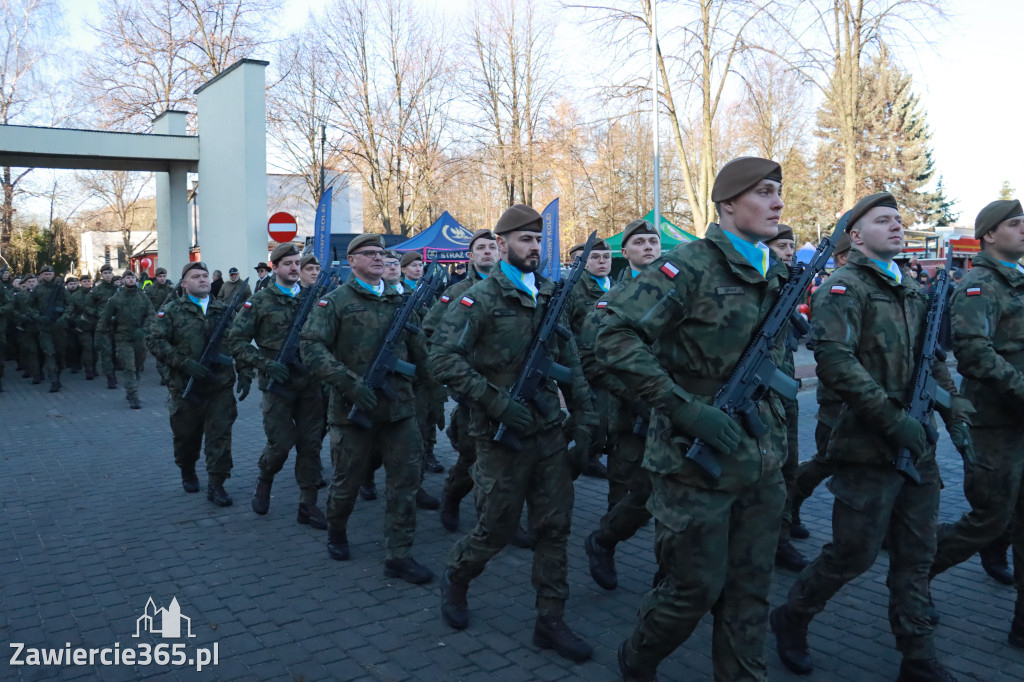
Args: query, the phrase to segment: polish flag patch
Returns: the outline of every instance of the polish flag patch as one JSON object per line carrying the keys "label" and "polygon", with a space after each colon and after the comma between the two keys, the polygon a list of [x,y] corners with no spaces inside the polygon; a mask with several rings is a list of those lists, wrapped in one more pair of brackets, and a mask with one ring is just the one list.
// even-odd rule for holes
{"label": "polish flag patch", "polygon": [[442,295],[440,298],[440,302],[447,304],[449,301],[450,303],[450,297],[446,295]]}
{"label": "polish flag patch", "polygon": [[461,304],[467,306],[467,307],[471,307],[475,302],[474,300],[468,297],[463,297],[460,301]]}
{"label": "polish flag patch", "polygon": [[247,300],[243,305],[247,309],[252,307],[252,302]]}
{"label": "polish flag patch", "polygon": [[845,285],[833,285],[830,289],[830,294],[841,295],[845,295],[847,288]]}
{"label": "polish flag patch", "polygon": [[318,302],[318,306],[321,307],[325,307],[328,305],[328,301],[325,299],[320,299]]}
{"label": "polish flag patch", "polygon": [[982,291],[981,287],[968,287],[965,292],[966,296],[976,296],[981,295]]}
{"label": "polish flag patch", "polygon": [[678,275],[679,269],[674,265],[670,262],[667,262],[661,266],[660,271],[664,273],[669,279],[673,279]]}
{"label": "polish flag patch", "polygon": [[608,303],[607,301],[601,300],[596,304],[597,309],[602,309],[607,307]]}
{"label": "polish flag patch", "polygon": [[161,311],[158,311],[157,316],[158,318],[162,318],[165,316],[165,312],[163,310],[159,310]]}

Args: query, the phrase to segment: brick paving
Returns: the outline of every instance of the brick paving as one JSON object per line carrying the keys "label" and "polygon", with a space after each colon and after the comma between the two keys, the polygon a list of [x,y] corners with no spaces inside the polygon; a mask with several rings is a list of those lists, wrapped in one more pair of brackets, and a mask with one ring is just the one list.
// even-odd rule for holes
{"label": "brick paving", "polygon": [[[618,680],[615,647],[631,630],[638,602],[653,574],[651,525],[617,550],[620,588],[606,593],[591,581],[582,544],[605,506],[605,482],[585,478],[577,482],[574,529],[569,548],[571,594],[566,621],[596,647],[593,661],[577,666],[532,645],[533,603],[529,551],[507,547],[470,588],[471,626],[454,633],[440,619],[437,582],[419,587],[383,577],[382,499],[358,503],[349,530],[353,559],[344,563],[328,559],[324,533],[295,523],[298,490],[288,468],[276,479],[269,515],[259,518],[248,508],[263,440],[257,392],[241,405],[234,432],[235,475],[225,484],[236,505],[224,510],[182,491],[173,461],[164,392],[150,362],[141,387],[142,411],[129,411],[122,390],[107,390],[101,381],[86,382],[81,374],[64,376],[65,390],[55,395],[16,376],[9,362],[0,408],[0,640],[38,648],[138,646],[142,643],[187,642],[188,652],[217,645],[220,663],[197,673],[192,666],[10,666],[11,648],[0,669],[0,680],[100,679],[269,680],[493,680]],[[961,679],[994,682],[1024,679],[1024,653],[1005,644],[1015,593],[985,577],[976,558],[934,580],[933,593],[944,621],[935,634],[941,658]],[[844,589],[813,624],[810,639],[817,667],[812,680],[875,681],[895,678],[899,663],[887,621],[886,558],[883,552],[873,569]],[[709,617],[687,643],[662,664],[661,680],[712,679]],[[149,598],[164,608],[175,598],[191,621],[193,639],[165,640],[148,634],[132,637]],[[442,529],[437,512],[420,512],[414,556],[439,573],[448,550],[456,537]],[[938,453],[947,487],[942,494],[941,519],[953,520],[965,509],[960,460],[944,435]],[[803,516],[813,538],[796,544],[811,557],[829,536],[830,493],[822,487],[805,505]],[[814,391],[801,392],[801,456],[813,454]],[[778,663],[769,634],[766,655],[772,681],[796,680]],[[780,604],[794,576],[780,572],[772,589],[771,604]],[[448,466],[456,457],[441,433],[438,456]],[[425,488],[439,495],[444,475],[426,475]],[[474,516],[469,499],[463,505],[463,526]]]}

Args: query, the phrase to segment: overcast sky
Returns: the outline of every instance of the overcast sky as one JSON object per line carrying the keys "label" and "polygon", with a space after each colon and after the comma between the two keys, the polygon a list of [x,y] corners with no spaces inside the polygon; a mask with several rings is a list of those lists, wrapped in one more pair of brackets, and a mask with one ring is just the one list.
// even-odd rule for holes
{"label": "overcast sky", "polygon": [[[950,196],[958,201],[962,223],[972,223],[977,212],[996,196],[1002,182],[1008,179],[1019,197],[1024,195],[1024,150],[1022,146],[1024,115],[1024,94],[1021,81],[1024,74],[1024,54],[1020,37],[1024,27],[1024,0],[946,0],[951,20],[936,30],[922,29],[934,44],[914,50],[900,47],[896,54],[913,76],[915,91],[920,95],[933,136],[934,160]],[[94,43],[83,21],[99,22],[98,0],[64,0],[74,45],[88,50]],[[311,8],[316,11],[325,4],[317,0],[286,0],[286,10],[280,13],[282,35],[301,26]],[[576,25],[565,21],[559,28],[559,40],[583,47],[600,52],[599,46]],[[460,13],[469,0],[421,0],[445,12]]]}

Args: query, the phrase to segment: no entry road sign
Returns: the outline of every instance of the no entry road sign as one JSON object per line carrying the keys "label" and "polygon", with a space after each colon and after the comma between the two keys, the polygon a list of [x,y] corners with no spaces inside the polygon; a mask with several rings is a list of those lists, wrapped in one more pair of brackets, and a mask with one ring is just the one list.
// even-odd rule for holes
{"label": "no entry road sign", "polygon": [[286,212],[278,212],[271,216],[268,222],[268,232],[271,239],[280,243],[286,243],[292,241],[297,233],[297,228],[296,219],[290,214]]}

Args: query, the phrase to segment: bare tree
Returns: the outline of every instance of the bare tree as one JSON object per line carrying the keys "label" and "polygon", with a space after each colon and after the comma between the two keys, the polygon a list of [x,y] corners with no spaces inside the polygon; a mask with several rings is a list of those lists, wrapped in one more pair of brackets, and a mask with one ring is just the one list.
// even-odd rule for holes
{"label": "bare tree", "polygon": [[151,174],[126,171],[91,171],[80,174],[80,179],[83,189],[99,197],[112,215],[121,238],[123,250],[127,259],[133,257],[135,250],[132,241],[132,233],[138,226],[137,215],[139,211],[139,200],[142,192],[148,184]]}
{"label": "bare tree", "polygon": [[272,19],[281,7],[281,0],[177,0],[185,11],[191,30],[189,44],[191,48],[186,57],[195,73],[210,78],[240,59],[248,56],[268,41],[260,37],[266,30],[266,20]]}

